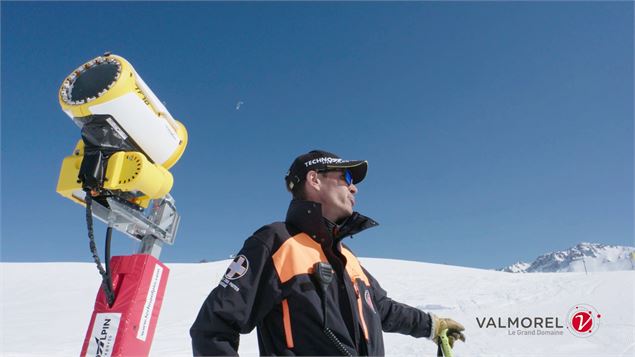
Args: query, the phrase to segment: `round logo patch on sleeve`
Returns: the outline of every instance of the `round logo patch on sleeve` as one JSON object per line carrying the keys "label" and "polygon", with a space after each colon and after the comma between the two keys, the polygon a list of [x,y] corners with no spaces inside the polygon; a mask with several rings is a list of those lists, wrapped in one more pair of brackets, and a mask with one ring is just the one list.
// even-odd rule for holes
{"label": "round logo patch on sleeve", "polygon": [[230,280],[235,280],[240,278],[245,275],[249,267],[249,263],[247,258],[243,255],[237,255],[228,268],[224,276]]}

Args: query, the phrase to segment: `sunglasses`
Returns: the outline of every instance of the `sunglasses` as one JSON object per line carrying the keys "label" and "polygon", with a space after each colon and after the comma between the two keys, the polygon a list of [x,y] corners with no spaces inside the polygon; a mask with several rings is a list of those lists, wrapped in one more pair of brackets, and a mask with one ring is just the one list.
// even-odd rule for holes
{"label": "sunglasses", "polygon": [[[349,169],[345,169],[343,173],[342,177],[345,181],[348,187],[349,186],[353,184],[353,177],[351,172]],[[322,170],[317,170],[318,173],[323,173],[330,172],[339,171],[341,170],[333,169],[326,169]]]}

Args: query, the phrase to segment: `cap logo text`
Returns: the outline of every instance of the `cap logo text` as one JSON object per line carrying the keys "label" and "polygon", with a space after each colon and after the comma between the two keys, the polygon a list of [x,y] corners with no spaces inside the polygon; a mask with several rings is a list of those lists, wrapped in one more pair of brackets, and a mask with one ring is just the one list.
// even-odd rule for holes
{"label": "cap logo text", "polygon": [[318,158],[311,160],[310,160],[304,163],[305,167],[308,167],[319,163],[323,164],[338,163],[345,161],[341,158],[323,157],[319,158]]}

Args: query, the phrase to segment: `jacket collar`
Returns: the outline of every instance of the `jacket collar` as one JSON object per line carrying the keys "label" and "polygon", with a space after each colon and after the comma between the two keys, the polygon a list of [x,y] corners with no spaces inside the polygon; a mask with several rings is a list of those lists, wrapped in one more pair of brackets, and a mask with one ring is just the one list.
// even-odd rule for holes
{"label": "jacket collar", "polygon": [[316,202],[297,200],[293,199],[290,203],[286,218],[286,223],[290,224],[296,228],[312,237],[316,241],[321,242],[328,239],[338,242],[345,237],[353,235],[367,229],[379,225],[376,221],[357,212],[355,212],[341,224],[337,225],[323,218],[321,204]]}

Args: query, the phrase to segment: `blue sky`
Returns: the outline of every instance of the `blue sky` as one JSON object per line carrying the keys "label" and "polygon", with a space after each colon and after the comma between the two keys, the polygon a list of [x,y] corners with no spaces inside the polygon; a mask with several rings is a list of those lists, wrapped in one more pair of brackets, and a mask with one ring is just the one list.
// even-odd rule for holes
{"label": "blue sky", "polygon": [[[223,259],[238,251],[246,237],[266,223],[283,219],[290,197],[283,186],[283,175],[296,155],[317,148],[335,152],[346,158],[369,160],[369,175],[359,187],[356,208],[381,224],[347,242],[358,255],[490,268],[503,266],[586,241],[633,246],[633,2],[475,2],[339,3],[95,2],[2,2],[1,72],[2,78],[2,231],[0,256],[2,261],[91,261],[83,208],[54,192],[62,159],[71,153],[81,133],[61,110],[56,97],[61,80],[77,66],[107,50],[126,58],[189,133],[189,147],[172,171],[176,180],[172,192],[183,220],[174,246],[163,249],[162,261],[189,262]],[[131,254],[137,244],[118,232],[113,239],[114,254]],[[101,252],[105,227],[100,222],[95,230]]]}

